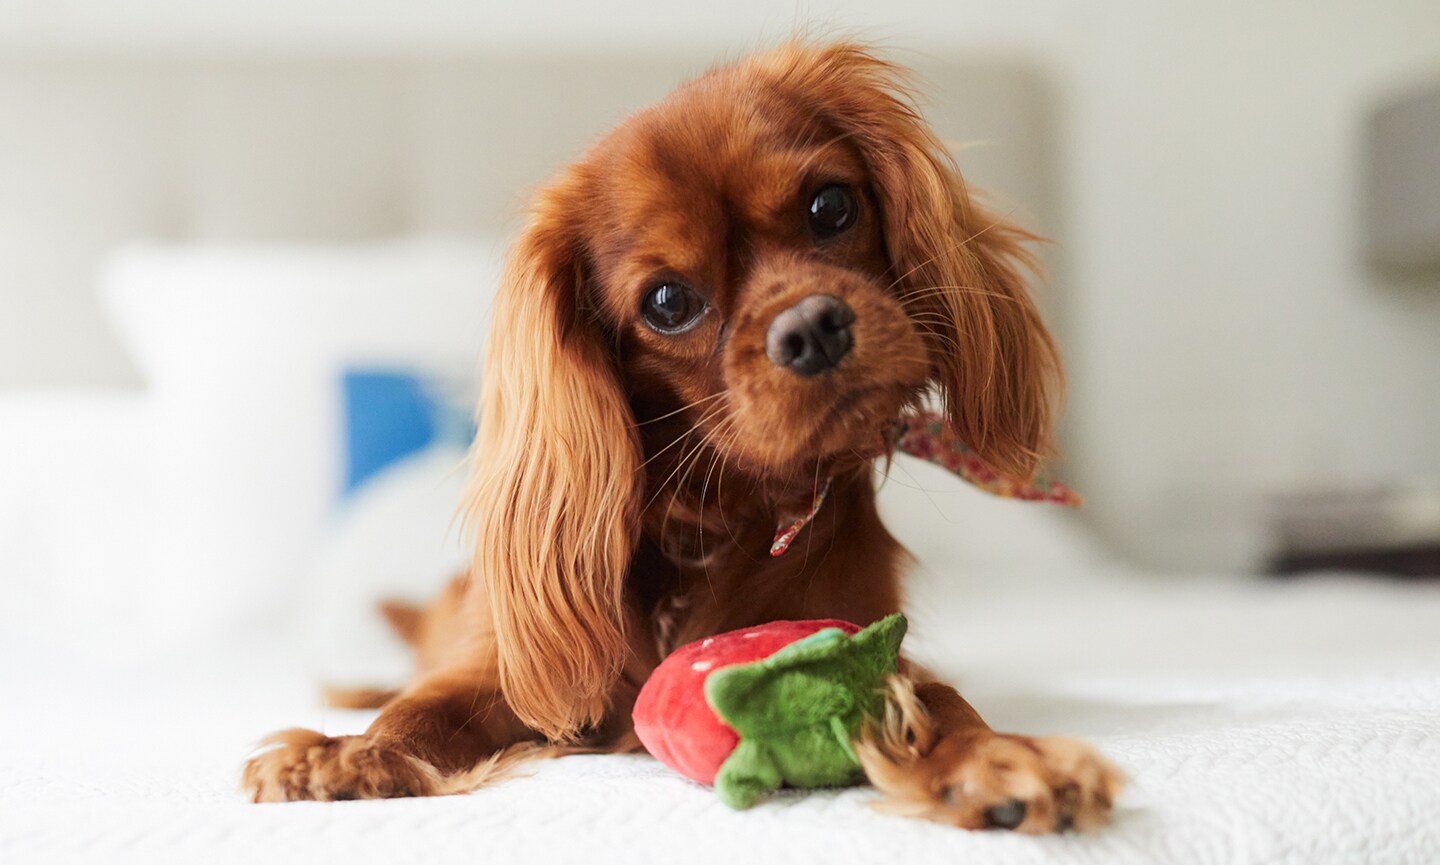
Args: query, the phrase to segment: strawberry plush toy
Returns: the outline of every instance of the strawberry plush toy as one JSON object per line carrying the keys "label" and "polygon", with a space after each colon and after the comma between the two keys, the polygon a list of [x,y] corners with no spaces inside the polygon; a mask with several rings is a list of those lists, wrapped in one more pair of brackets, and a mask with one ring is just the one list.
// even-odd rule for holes
{"label": "strawberry plush toy", "polygon": [[638,696],[633,715],[635,732],[651,754],[689,778],[714,786],[722,801],[734,808],[749,808],[763,795],[784,785],[807,788],[849,785],[861,779],[862,773],[853,745],[867,718],[879,719],[884,713],[886,677],[896,671],[907,620],[897,613],[864,628],[839,620],[781,621],[733,631],[688,644],[668,656],[654,672]]}

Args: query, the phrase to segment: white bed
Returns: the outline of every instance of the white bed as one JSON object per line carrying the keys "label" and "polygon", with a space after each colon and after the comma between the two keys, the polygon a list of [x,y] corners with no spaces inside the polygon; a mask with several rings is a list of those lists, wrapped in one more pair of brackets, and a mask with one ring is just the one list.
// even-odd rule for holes
{"label": "white bed", "polygon": [[298,723],[338,733],[362,728],[370,714],[319,708],[310,679],[279,644],[262,640],[221,642],[147,668],[81,666],[6,644],[0,665],[7,709],[0,716],[0,859],[6,862],[617,862],[1096,862],[1432,863],[1440,854],[1440,590],[1337,577],[1285,586],[1228,578],[1171,584],[1118,573],[1029,573],[991,568],[941,587],[940,574],[921,575],[915,646],[957,678],[996,725],[1044,733],[1076,733],[1093,739],[1132,775],[1111,829],[1093,835],[1035,838],[961,831],[877,815],[868,809],[869,790],[782,796],[745,813],[730,812],[709,792],[642,756],[572,757],[537,766],[535,774],[460,798],[251,806],[235,788],[240,761],[259,733]]}

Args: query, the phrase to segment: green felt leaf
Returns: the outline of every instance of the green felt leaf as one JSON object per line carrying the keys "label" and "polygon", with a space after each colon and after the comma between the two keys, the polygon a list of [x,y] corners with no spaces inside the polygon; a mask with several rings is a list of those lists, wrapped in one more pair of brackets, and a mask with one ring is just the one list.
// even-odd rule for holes
{"label": "green felt leaf", "polygon": [[746,740],[741,742],[722,765],[716,776],[715,789],[723,802],[733,808],[740,809],[750,808],[763,795],[779,788],[784,780],[777,766],[759,743],[753,740]]}
{"label": "green felt leaf", "polygon": [[838,628],[828,628],[810,635],[780,650],[763,661],[727,667],[712,673],[705,683],[706,698],[719,716],[742,734],[756,735],[810,726],[847,711],[854,703],[849,682],[837,674],[844,667],[847,654],[855,654],[850,638]]}
{"label": "green felt leaf", "polygon": [[865,717],[883,711],[884,676],[895,671],[907,622],[898,613],[877,622],[852,637],[835,628],[821,630],[757,662],[723,668],[708,676],[705,686],[706,699],[719,717],[736,730],[742,740],[717,776],[716,786],[723,800],[735,807],[749,807],[758,797],[784,782],[796,786],[825,786],[848,783],[860,773],[851,743]]}
{"label": "green felt leaf", "polygon": [[902,614],[893,614],[874,623],[856,634],[853,639],[863,658],[873,669],[877,669],[887,674],[896,671],[901,645],[908,628],[908,622]]}

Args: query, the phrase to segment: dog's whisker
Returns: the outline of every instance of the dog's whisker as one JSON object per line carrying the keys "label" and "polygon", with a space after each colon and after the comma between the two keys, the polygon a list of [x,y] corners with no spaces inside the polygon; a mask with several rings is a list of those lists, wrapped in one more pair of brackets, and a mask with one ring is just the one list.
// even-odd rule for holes
{"label": "dog's whisker", "polygon": [[951,319],[939,313],[923,312],[911,314],[910,319],[912,323],[934,323],[948,326],[952,323]]}
{"label": "dog's whisker", "polygon": [[1003,293],[968,286],[950,285],[938,285],[919,288],[909,292],[902,296],[900,304],[902,308],[907,308],[916,303],[934,297],[942,297],[957,293],[969,296],[985,297],[1015,303],[1021,303],[1020,299]]}
{"label": "dog's whisker", "polygon": [[727,395],[723,390],[707,397],[703,397],[686,405],[661,415],[636,423],[637,427],[644,426],[655,423],[725,396]]}
{"label": "dog's whisker", "polygon": [[650,463],[680,442],[692,435],[716,414],[726,407],[722,405],[714,407],[676,438],[648,458],[637,467],[637,471],[645,469]]}
{"label": "dog's whisker", "polygon": [[[675,468],[659,486],[649,502],[642,508],[642,512],[648,508],[669,486],[670,482],[688,463],[692,463],[698,459],[698,455],[712,437],[714,430],[703,433],[700,441],[689,451],[680,457]],[[679,488],[683,488],[686,477],[682,477],[667,509],[665,517],[662,521],[662,529],[668,526],[670,514],[674,507]],[[720,406],[708,413],[702,421],[706,420],[724,408]],[[691,428],[687,435],[691,435],[700,429],[701,422],[697,422],[696,426]],[[685,476],[688,477],[688,469]]]}
{"label": "dog's whisker", "polygon": [[[694,470],[698,466],[701,453],[706,446],[712,443],[717,434],[726,424],[722,423],[705,434],[698,445],[687,455],[688,467],[678,483],[665,517],[662,521],[662,534],[668,527],[670,514]],[[699,522],[697,528],[702,565],[706,569],[707,583],[709,583],[708,567],[705,563],[703,542],[704,524],[704,490],[702,489],[698,507]],[[714,589],[711,583],[712,594]],[[733,419],[728,417],[726,421]]]}
{"label": "dog's whisker", "polygon": [[[670,481],[674,479],[686,465],[689,458],[703,447],[705,441],[703,439],[687,452],[683,453],[670,473],[656,488],[655,493],[641,509],[642,513],[648,510],[651,505],[669,488]],[[692,429],[685,437],[692,435],[697,431]],[[671,508],[673,508],[674,500],[672,495]],[[666,520],[668,521],[669,512],[667,508]]]}
{"label": "dog's whisker", "polygon": [[[759,564],[759,562],[736,536],[728,521],[725,517],[723,484],[725,477],[723,467],[717,480],[717,502],[722,526],[724,526],[732,544],[754,563]],[[741,429],[738,424],[734,424],[725,442],[717,449],[717,453],[728,452],[738,440]]]}
{"label": "dog's whisker", "polygon": [[[893,461],[882,471],[886,480],[896,483],[905,488],[921,492],[940,517],[948,523],[957,524],[961,522],[961,518],[952,518],[946,515],[940,504],[934,497],[935,493],[948,492],[944,490],[932,490],[921,485],[917,478],[901,462]],[[893,467],[901,471],[913,482],[908,484],[894,478],[890,472]]]}
{"label": "dog's whisker", "polygon": [[966,237],[956,241],[923,261],[919,262],[903,274],[895,279],[887,286],[887,290],[892,289],[911,276],[917,271],[932,264],[943,256],[950,254],[962,248],[1002,224],[1007,224],[1017,208],[1013,207],[1001,218],[997,218],[983,228]]}
{"label": "dog's whisker", "polygon": [[833,137],[820,145],[813,145],[813,132],[807,140],[804,148],[811,152],[802,163],[796,173],[803,175],[817,159],[825,155],[827,149],[840,142],[854,137],[856,133],[852,130],[848,130]]}
{"label": "dog's whisker", "polygon": [[[700,534],[698,540],[702,565],[706,577],[707,585],[711,588],[712,598],[715,594],[714,585],[710,575],[709,560],[705,550],[704,540],[704,510],[710,477],[720,463],[722,455],[720,449],[713,449],[711,463],[706,475],[700,494]],[[720,497],[717,488],[717,506],[720,510],[721,523],[724,524],[723,507],[723,501]],[[724,471],[722,467],[719,476],[723,480]],[[723,428],[723,424],[716,428],[716,432]],[[727,421],[735,420],[732,415]]]}

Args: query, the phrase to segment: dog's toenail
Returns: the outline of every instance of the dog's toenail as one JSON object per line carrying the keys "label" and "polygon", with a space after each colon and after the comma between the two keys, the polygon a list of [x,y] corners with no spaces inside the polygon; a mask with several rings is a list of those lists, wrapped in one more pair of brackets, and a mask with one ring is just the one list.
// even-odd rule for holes
{"label": "dog's toenail", "polygon": [[1027,811],[1027,805],[1022,801],[1013,799],[1005,804],[991,807],[985,811],[987,825],[994,828],[1013,829],[1017,827],[1024,821]]}
{"label": "dog's toenail", "polygon": [[1057,831],[1063,832],[1068,831],[1074,828],[1074,815],[1069,813],[1062,813],[1057,820]]}
{"label": "dog's toenail", "polygon": [[356,799],[356,797],[354,793],[350,791],[336,791],[333,796],[333,801],[350,801]]}
{"label": "dog's toenail", "polygon": [[1081,795],[1079,787],[1074,784],[1068,784],[1058,789],[1055,793],[1055,799],[1061,810],[1069,812],[1074,810],[1079,804]]}

